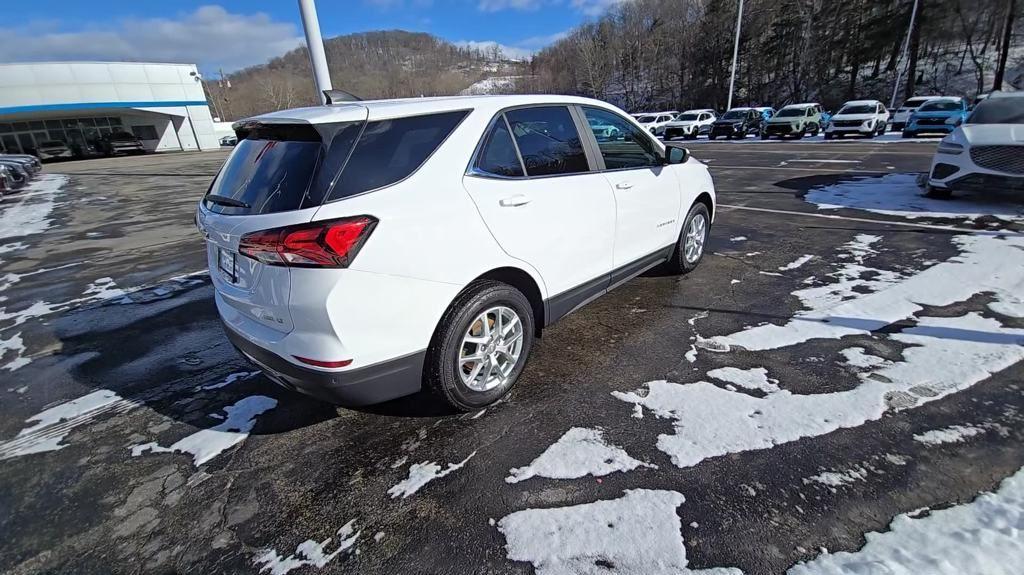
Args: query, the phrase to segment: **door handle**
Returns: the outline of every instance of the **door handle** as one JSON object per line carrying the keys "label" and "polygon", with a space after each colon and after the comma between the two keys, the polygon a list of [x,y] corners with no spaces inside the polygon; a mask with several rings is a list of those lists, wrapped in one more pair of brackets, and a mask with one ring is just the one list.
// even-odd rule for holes
{"label": "door handle", "polygon": [[530,203],[531,199],[523,194],[518,194],[513,196],[501,199],[498,204],[503,207],[516,207],[524,205]]}
{"label": "door handle", "polygon": [[634,186],[630,183],[626,182],[621,182],[615,185],[616,189],[624,190],[632,188]]}

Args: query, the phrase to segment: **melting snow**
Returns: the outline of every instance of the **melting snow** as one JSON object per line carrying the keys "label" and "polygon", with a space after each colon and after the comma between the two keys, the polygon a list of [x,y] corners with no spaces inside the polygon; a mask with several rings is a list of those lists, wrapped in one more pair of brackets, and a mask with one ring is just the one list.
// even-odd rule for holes
{"label": "melting snow", "polygon": [[732,383],[744,388],[758,390],[768,393],[779,391],[778,380],[770,380],[767,375],[767,370],[763,367],[748,369],[743,369],[732,367],[726,367],[712,370],[707,373],[708,376],[722,381]]}
{"label": "melting snow", "polygon": [[13,352],[14,358],[1,365],[0,368],[10,371],[14,371],[30,363],[30,359],[23,356],[26,350],[20,332],[6,339],[0,338],[0,360],[9,352]]}
{"label": "melting snow", "polygon": [[389,488],[388,493],[393,498],[402,497],[403,499],[415,493],[426,484],[432,481],[443,477],[463,467],[477,452],[475,451],[460,462],[448,464],[447,468],[442,470],[441,466],[433,462],[426,461],[410,466],[408,478]]}
{"label": "melting snow", "polygon": [[800,257],[794,261],[778,268],[781,271],[787,271],[799,268],[808,262],[816,256],[808,254]]}
{"label": "melting snow", "polygon": [[50,214],[55,206],[55,196],[68,181],[67,177],[60,175],[47,174],[40,176],[26,187],[20,194],[20,199],[19,203],[8,205],[6,201],[0,214],[0,239],[16,237],[20,238],[45,231],[51,225]]}
{"label": "melting snow", "polygon": [[132,456],[138,456],[146,452],[160,453],[181,452],[193,455],[195,465],[199,466],[246,439],[255,424],[257,416],[277,406],[277,400],[268,397],[256,395],[247,397],[225,408],[226,419],[220,424],[212,428],[203,429],[180,440],[169,447],[163,447],[155,442],[132,446]]}
{"label": "melting snow", "polygon": [[856,552],[841,552],[822,555],[810,562],[799,564],[789,570],[789,575],[839,575],[884,573],[894,575],[961,575],[967,573],[983,573],[987,575],[1017,575],[1024,564],[1024,539],[1020,536],[1024,525],[1024,469],[1002,482],[997,492],[982,494],[970,503],[936,511],[920,518],[907,513],[896,517],[885,532],[866,533],[866,545]]}
{"label": "melting snow", "polygon": [[355,520],[351,520],[338,530],[336,535],[339,539],[338,547],[328,554],[325,549],[333,539],[328,538],[321,542],[317,542],[311,539],[299,544],[294,554],[283,558],[275,549],[267,549],[260,552],[254,559],[255,565],[262,565],[259,572],[263,573],[269,571],[270,575],[283,575],[299,567],[310,566],[322,568],[343,552],[351,548],[357,541],[362,531],[353,533]]}
{"label": "melting snow", "polygon": [[79,398],[62,403],[41,412],[27,419],[26,423],[36,422],[32,426],[22,429],[14,439],[0,443],[0,460],[36,453],[63,449],[67,445],[62,443],[63,439],[76,428],[86,424],[107,413],[122,413],[138,406],[137,402],[125,399],[110,390],[98,390]]}
{"label": "melting snow", "polygon": [[627,490],[622,498],[560,508],[523,510],[511,514],[498,521],[498,528],[506,538],[507,555],[510,560],[531,562],[538,575],[589,574],[612,572],[627,575],[683,575],[692,574],[715,575],[741,575],[737,569],[689,570],[686,552],[681,534],[681,521],[675,509],[685,501],[683,495],[674,491],[637,489]]}
{"label": "melting snow", "polygon": [[965,425],[955,425],[945,428],[933,430],[923,433],[914,435],[914,439],[919,442],[929,445],[937,445],[963,442],[968,438],[985,432],[984,428],[975,426]]}
{"label": "melting snow", "polygon": [[747,240],[748,238],[745,236],[737,236],[730,238],[730,241],[734,242],[738,242]]}
{"label": "melting snow", "polygon": [[573,479],[588,475],[603,476],[618,471],[628,471],[641,467],[657,467],[632,458],[622,448],[605,443],[602,430],[573,427],[526,467],[512,469],[505,482],[516,483],[536,476],[557,479]]}
{"label": "melting snow", "polygon": [[222,381],[217,383],[199,386],[195,389],[198,391],[212,390],[222,388],[241,380],[250,378],[258,375],[262,372],[258,371],[252,371],[238,372],[230,374]]}
{"label": "melting snow", "polygon": [[895,173],[881,176],[859,177],[845,182],[812,189],[805,196],[806,201],[817,205],[818,209],[825,210],[851,208],[908,218],[927,217],[972,219],[988,215],[1011,221],[1024,221],[1024,206],[1019,202],[994,202],[986,198],[959,195],[952,200],[942,200],[925,197],[915,174]]}
{"label": "melting snow", "polygon": [[821,473],[804,480],[804,484],[812,482],[821,484],[832,487],[838,487],[856,482],[865,480],[868,474],[867,470],[861,467],[856,468],[841,472],[829,471]]}
{"label": "melting snow", "polygon": [[1004,328],[996,321],[971,313],[961,317],[947,318],[921,318],[917,326],[891,337],[916,346],[905,349],[903,361],[883,366],[871,373],[861,374],[859,387],[843,392],[801,395],[782,389],[760,398],[723,389],[704,381],[684,385],[662,381],[649,382],[647,394],[614,392],[619,399],[646,407],[658,416],[675,419],[675,433],[658,436],[658,446],[679,467],[692,466],[707,458],[737,452],[766,448],[807,437],[820,436],[840,428],[854,427],[881,417],[884,412],[915,407],[969,387],[1024,358],[1024,330]]}
{"label": "melting snow", "polygon": [[863,368],[871,368],[890,363],[883,358],[866,353],[864,348],[860,347],[851,347],[840,351],[840,353],[845,359],[846,364],[854,367]]}
{"label": "melting snow", "polygon": [[[810,309],[798,313],[784,325],[765,324],[729,335],[709,338],[719,350],[727,350],[732,346],[758,351],[793,345],[817,338],[839,338],[847,335],[866,334],[900,320],[911,317],[925,306],[945,306],[966,300],[977,293],[992,292],[1001,302],[1024,290],[1024,265],[1007,265],[1007,262],[1019,262],[1024,248],[1024,237],[1010,237],[1003,239],[990,236],[975,235],[952,238],[963,250],[960,255],[905,279],[880,277],[870,280],[841,280],[839,285],[852,282],[868,283],[881,290],[846,301],[829,285],[795,292]],[[846,269],[858,267],[854,264]]]}

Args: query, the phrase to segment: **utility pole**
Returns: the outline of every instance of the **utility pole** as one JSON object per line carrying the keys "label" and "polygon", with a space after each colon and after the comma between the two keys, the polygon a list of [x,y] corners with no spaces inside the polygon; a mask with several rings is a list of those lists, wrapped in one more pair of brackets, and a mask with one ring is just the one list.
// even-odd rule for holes
{"label": "utility pole", "polygon": [[[912,34],[914,30],[919,0],[914,0],[909,27],[908,28],[907,36],[905,40],[901,59],[905,61],[907,58],[907,54],[910,47]],[[902,81],[902,68],[897,67],[897,75],[890,104],[890,108],[895,108],[895,103],[899,88]],[[916,70],[909,72],[916,73]]]}
{"label": "utility pole", "polygon": [[993,82],[993,91],[1001,90],[1004,78],[1006,65],[1010,48],[1015,10],[1015,0],[1007,0],[1007,13],[1003,30],[1001,51],[998,57],[997,66]]}
{"label": "utility pole", "polygon": [[328,68],[314,0],[298,0],[299,7],[312,69],[317,94],[322,104],[326,104],[326,99],[324,91],[333,89]]}
{"label": "utility pole", "polygon": [[735,78],[737,66],[739,44],[740,42],[741,25],[744,0],[739,0],[739,5],[737,18],[735,35],[733,56],[730,79],[728,98],[726,111],[732,108]]}

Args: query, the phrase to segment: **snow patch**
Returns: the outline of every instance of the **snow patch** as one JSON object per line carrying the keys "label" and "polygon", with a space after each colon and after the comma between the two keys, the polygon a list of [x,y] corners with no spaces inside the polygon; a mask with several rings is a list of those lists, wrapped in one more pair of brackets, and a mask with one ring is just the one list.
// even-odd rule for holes
{"label": "snow patch", "polygon": [[598,429],[580,428],[574,427],[569,430],[532,462],[528,466],[512,469],[505,482],[516,483],[536,476],[555,479],[571,479],[583,477],[587,475],[602,476],[618,471],[626,472],[641,467],[657,467],[632,458],[621,448],[606,443],[603,438],[603,432]]}
{"label": "snow patch", "polygon": [[831,487],[839,487],[853,483],[857,481],[863,481],[867,479],[868,471],[862,467],[859,467],[840,472],[832,471],[826,471],[806,479],[804,479],[804,483],[819,483]]}
{"label": "snow patch", "polygon": [[79,398],[56,405],[28,418],[25,422],[35,424],[21,430],[13,439],[0,443],[0,460],[36,453],[63,449],[67,444],[62,443],[65,437],[78,427],[90,423],[104,414],[125,412],[139,406],[137,402],[122,398],[111,390],[98,390]]}
{"label": "snow patch", "polygon": [[743,369],[732,367],[725,367],[712,370],[706,374],[710,377],[722,381],[735,384],[746,389],[760,390],[766,393],[772,393],[780,390],[777,384],[777,380],[770,380],[767,376],[767,370],[763,367],[747,369]]}
{"label": "snow patch", "polygon": [[984,428],[975,426],[965,425],[953,425],[945,428],[932,430],[924,433],[914,435],[914,440],[931,446],[963,442],[968,438],[985,432]]}
{"label": "snow patch", "polygon": [[204,391],[222,388],[241,380],[247,379],[258,375],[262,372],[258,371],[246,371],[229,374],[223,381],[217,383],[199,386],[195,389],[198,391]]}
{"label": "snow patch", "polygon": [[65,175],[46,174],[40,176],[19,193],[20,201],[15,204],[4,203],[4,208],[0,215],[0,240],[15,237],[22,238],[26,236],[41,233],[48,229],[51,224],[50,215],[55,205],[55,196],[69,180]]}
{"label": "snow patch", "polygon": [[993,216],[1007,221],[1024,222],[1024,206],[1018,202],[997,203],[978,196],[959,196],[952,200],[942,200],[925,197],[919,184],[917,174],[903,173],[894,173],[881,176],[858,177],[841,183],[811,189],[805,196],[805,200],[816,205],[820,211],[847,208],[858,209],[881,214],[912,218],[926,217],[937,218],[973,219],[984,216]]}
{"label": "snow patch", "polygon": [[686,499],[676,491],[636,489],[626,491],[622,498],[566,507],[546,509],[527,509],[510,514],[498,522],[498,529],[506,538],[507,557],[512,560],[531,562],[538,575],[591,574],[613,572],[625,575],[685,575],[692,574],[715,575],[741,575],[740,571],[733,569],[690,570],[681,533],[681,521],[675,510]]}
{"label": "snow patch", "polygon": [[409,466],[409,477],[388,489],[388,493],[393,498],[402,497],[403,499],[415,493],[426,484],[432,481],[443,477],[463,467],[477,452],[475,451],[458,463],[449,463],[447,467],[443,469],[437,463],[426,461]]}
{"label": "snow patch", "polygon": [[871,354],[867,354],[865,349],[861,347],[852,347],[841,350],[840,353],[845,359],[845,364],[851,366],[859,368],[871,368],[890,363],[883,358]]}
{"label": "snow patch", "polygon": [[807,254],[802,256],[790,263],[785,265],[778,268],[781,271],[787,271],[799,268],[808,262],[816,256],[811,254]]}
{"label": "snow patch", "polygon": [[731,238],[730,239],[731,242],[737,242],[744,241],[748,239],[746,236],[736,236]]}
{"label": "snow patch", "polygon": [[270,575],[283,575],[295,569],[306,566],[322,568],[343,552],[353,547],[357,541],[362,531],[353,533],[355,520],[351,520],[338,530],[336,535],[339,539],[338,547],[333,551],[329,553],[325,550],[333,538],[328,538],[320,542],[310,539],[298,545],[294,554],[283,558],[275,549],[266,549],[262,551],[255,557],[254,562],[260,569],[260,573],[269,572]]}
{"label": "snow patch", "polygon": [[982,494],[970,503],[931,512],[927,516],[917,517],[911,514],[898,515],[890,524],[888,531],[865,534],[866,543],[859,551],[824,554],[809,562],[796,565],[788,571],[789,575],[841,575],[878,573],[899,574],[960,575],[966,573],[983,573],[987,575],[1017,575],[1024,564],[1024,540],[1020,535],[1024,520],[1024,470],[1020,470],[1003,481],[996,492]]}
{"label": "snow patch", "polygon": [[256,421],[256,417],[277,406],[277,400],[264,396],[257,395],[244,398],[235,403],[224,408],[225,418],[222,423],[212,428],[203,429],[176,442],[169,447],[163,447],[155,442],[132,446],[131,450],[132,456],[138,456],[146,452],[159,453],[169,453],[176,452],[192,454],[196,466],[202,465],[226,450],[246,440]]}

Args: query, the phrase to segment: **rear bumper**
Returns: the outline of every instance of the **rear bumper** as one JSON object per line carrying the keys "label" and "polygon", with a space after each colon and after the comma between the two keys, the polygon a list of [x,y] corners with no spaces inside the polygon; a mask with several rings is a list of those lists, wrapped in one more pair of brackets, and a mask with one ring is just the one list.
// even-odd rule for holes
{"label": "rear bumper", "polygon": [[379,403],[414,393],[421,389],[423,366],[426,354],[425,350],[369,366],[340,372],[325,371],[299,366],[273,352],[253,343],[225,324],[225,330],[229,340],[240,353],[264,371],[269,378],[283,386],[331,403],[342,405],[357,406]]}

